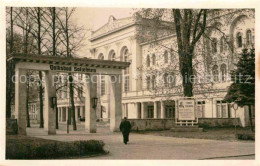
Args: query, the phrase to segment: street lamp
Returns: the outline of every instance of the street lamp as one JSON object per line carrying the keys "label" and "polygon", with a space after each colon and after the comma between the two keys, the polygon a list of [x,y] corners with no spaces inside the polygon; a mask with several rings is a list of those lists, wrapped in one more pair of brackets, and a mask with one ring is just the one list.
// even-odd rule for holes
{"label": "street lamp", "polygon": [[237,125],[236,115],[236,111],[238,108],[238,104],[237,103],[233,103],[232,106],[235,111],[235,134],[237,134],[236,123]]}
{"label": "street lamp", "polygon": [[51,108],[55,108],[55,107],[57,104],[57,98],[55,97],[51,97]]}
{"label": "street lamp", "polygon": [[96,109],[95,108],[97,107],[97,103],[98,99],[97,97],[93,97],[92,100],[92,108]]}

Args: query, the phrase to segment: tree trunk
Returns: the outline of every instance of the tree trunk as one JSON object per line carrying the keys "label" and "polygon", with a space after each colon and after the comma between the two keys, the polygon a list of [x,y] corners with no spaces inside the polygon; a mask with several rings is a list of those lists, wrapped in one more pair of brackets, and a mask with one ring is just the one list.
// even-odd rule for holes
{"label": "tree trunk", "polygon": [[77,130],[76,122],[75,117],[75,108],[74,99],[74,95],[73,78],[71,73],[69,73],[69,83],[70,95],[71,109],[72,116],[73,130]]}
{"label": "tree trunk", "polygon": [[56,113],[56,129],[59,129],[59,125],[58,114],[58,110],[57,103],[55,107]]}
{"label": "tree trunk", "polygon": [[[40,113],[40,128],[43,128],[44,126],[43,109],[43,94],[42,77],[42,71],[39,71],[39,91]],[[38,55],[41,55],[41,9],[39,6],[37,9],[37,22],[38,26],[37,37],[38,51]]]}
{"label": "tree trunk", "polygon": [[250,124],[250,128],[253,133],[254,130],[253,129],[252,116],[252,111],[251,113],[252,109],[251,111],[251,105],[248,105],[249,111],[249,118]]}
{"label": "tree trunk", "polygon": [[182,78],[182,82],[184,95],[186,97],[192,97],[193,95],[193,82],[192,78],[195,76],[193,76],[192,61],[192,54],[188,53],[188,51],[183,52],[185,53],[180,53],[179,56],[180,62],[180,66]]}
{"label": "tree trunk", "polygon": [[[6,75],[6,86],[7,90],[6,95],[6,118],[11,118],[11,102],[13,98],[12,93],[13,93],[14,85],[12,81],[12,77],[14,73],[13,71],[14,69],[13,65],[14,66],[13,62],[6,62],[7,66]],[[14,53],[13,52],[13,7],[10,7],[10,34],[11,32],[10,41],[10,54]],[[8,56],[10,56],[9,54]]]}
{"label": "tree trunk", "polygon": [[28,81],[29,76],[27,73],[27,83],[26,81],[27,86],[25,87],[27,87],[26,102],[26,114],[27,116],[26,115],[27,119],[27,127],[30,127],[30,123],[29,108],[29,79]]}
{"label": "tree trunk", "polygon": [[43,128],[44,126],[43,110],[43,94],[42,79],[42,73],[43,72],[39,71],[39,92],[40,106],[40,128]]}

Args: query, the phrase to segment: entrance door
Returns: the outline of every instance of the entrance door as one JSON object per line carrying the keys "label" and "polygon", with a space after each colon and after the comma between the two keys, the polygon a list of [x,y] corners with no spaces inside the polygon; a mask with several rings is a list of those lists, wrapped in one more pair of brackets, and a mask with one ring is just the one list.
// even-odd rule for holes
{"label": "entrance door", "polygon": [[175,106],[171,105],[167,105],[165,108],[166,116],[165,114],[166,118],[175,118]]}
{"label": "entrance door", "polygon": [[148,106],[148,117],[146,118],[154,118],[154,106]]}

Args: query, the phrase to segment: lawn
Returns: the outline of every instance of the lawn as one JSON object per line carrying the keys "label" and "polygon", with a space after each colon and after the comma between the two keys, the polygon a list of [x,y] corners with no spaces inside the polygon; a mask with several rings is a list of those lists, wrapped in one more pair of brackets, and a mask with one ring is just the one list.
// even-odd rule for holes
{"label": "lawn", "polygon": [[85,157],[107,153],[103,149],[104,145],[103,141],[93,140],[83,141],[63,142],[32,137],[16,135],[6,135],[6,159],[58,159],[76,157]]}
{"label": "lawn", "polygon": [[[207,128],[209,129],[204,129],[204,131],[202,132],[173,132],[169,130],[159,131],[142,131],[136,132],[140,134],[155,135],[171,137],[186,138],[207,139],[222,140],[236,141],[238,140],[235,134],[235,129],[233,128]],[[237,131],[238,134],[249,135],[254,138],[255,134],[256,133],[252,133],[248,128],[238,128]],[[249,140],[252,141],[254,140]]]}

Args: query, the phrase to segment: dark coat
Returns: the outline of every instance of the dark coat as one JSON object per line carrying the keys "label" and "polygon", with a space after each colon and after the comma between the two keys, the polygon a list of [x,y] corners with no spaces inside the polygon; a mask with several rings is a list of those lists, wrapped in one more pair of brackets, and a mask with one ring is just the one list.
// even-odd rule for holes
{"label": "dark coat", "polygon": [[131,129],[131,125],[129,121],[125,120],[121,122],[120,127],[120,131],[124,133],[129,133]]}

